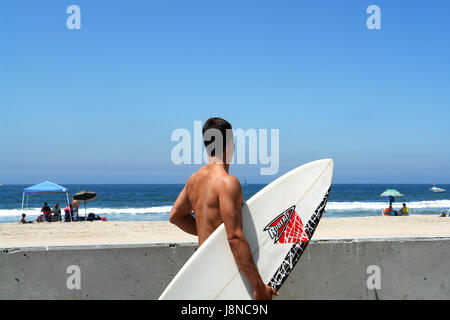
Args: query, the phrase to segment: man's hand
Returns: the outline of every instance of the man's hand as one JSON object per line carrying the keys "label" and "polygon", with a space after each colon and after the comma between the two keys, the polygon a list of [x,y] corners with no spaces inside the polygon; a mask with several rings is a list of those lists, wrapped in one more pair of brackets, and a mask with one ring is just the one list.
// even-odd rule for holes
{"label": "man's hand", "polygon": [[272,300],[272,296],[274,295],[277,296],[280,294],[268,285],[264,284],[260,285],[262,286],[255,287],[254,292],[254,296],[255,300]]}

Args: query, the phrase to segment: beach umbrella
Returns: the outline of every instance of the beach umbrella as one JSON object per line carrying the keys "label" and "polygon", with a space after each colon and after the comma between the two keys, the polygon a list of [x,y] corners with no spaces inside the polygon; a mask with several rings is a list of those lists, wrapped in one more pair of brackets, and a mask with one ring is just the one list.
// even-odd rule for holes
{"label": "beach umbrella", "polygon": [[72,198],[74,200],[84,203],[85,209],[85,219],[87,215],[86,212],[86,203],[89,202],[95,201],[98,197],[98,196],[95,192],[91,191],[84,190],[84,191],[77,192]]}
{"label": "beach umbrella", "polygon": [[390,201],[390,205],[392,205],[392,201],[393,203],[395,201],[395,197],[403,197],[403,194],[394,189],[387,189],[387,190],[383,192],[380,196],[383,197],[389,197]]}

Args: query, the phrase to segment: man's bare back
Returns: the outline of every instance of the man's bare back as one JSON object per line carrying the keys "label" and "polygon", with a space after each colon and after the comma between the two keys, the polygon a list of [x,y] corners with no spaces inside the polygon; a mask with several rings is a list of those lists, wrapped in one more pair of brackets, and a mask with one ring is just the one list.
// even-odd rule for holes
{"label": "man's bare back", "polygon": [[[237,184],[240,186],[238,179],[230,175],[224,170],[223,165],[213,164],[207,164],[190,177],[186,184],[186,193],[195,215],[199,247],[223,221],[220,211],[219,195],[228,184]],[[240,203],[242,206],[243,200],[242,191],[240,190]]]}
{"label": "man's bare back", "polygon": [[[225,228],[229,245],[237,265],[243,272],[253,287],[255,299],[269,299],[278,294],[275,290],[263,282],[253,259],[249,245],[243,231],[242,220],[242,210],[243,198],[241,186],[238,179],[228,173],[230,160],[234,152],[234,143],[232,139],[223,139],[223,150],[217,153],[208,150],[209,142],[205,142],[209,157],[209,163],[201,168],[191,176],[172,207],[170,221],[184,231],[193,235],[197,235],[199,247],[223,222]],[[205,131],[209,127],[220,130],[222,137],[226,136],[226,130],[231,129],[231,124],[220,118],[211,118],[205,124],[203,132],[205,137]]]}

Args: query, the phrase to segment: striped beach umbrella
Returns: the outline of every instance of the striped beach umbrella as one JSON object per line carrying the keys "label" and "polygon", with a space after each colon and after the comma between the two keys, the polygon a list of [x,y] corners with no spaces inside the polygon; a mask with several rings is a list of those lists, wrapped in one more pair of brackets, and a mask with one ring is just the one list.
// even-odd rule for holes
{"label": "striped beach umbrella", "polygon": [[395,201],[395,197],[403,197],[403,194],[402,194],[398,191],[394,189],[387,189],[387,190],[383,192],[380,196],[383,197],[389,197],[390,201],[390,205],[392,205],[393,204],[391,203]]}

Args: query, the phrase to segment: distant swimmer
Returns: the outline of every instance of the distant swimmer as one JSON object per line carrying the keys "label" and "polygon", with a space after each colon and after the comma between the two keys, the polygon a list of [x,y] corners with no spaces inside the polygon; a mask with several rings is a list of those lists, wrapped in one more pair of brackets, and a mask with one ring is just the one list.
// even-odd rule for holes
{"label": "distant swimmer", "polygon": [[[253,295],[255,299],[271,299],[273,295],[279,295],[274,289],[264,283],[256,266],[247,240],[243,232],[242,211],[241,207],[244,201],[241,186],[237,178],[229,174],[229,164],[233,158],[234,148],[234,142],[231,124],[222,118],[212,118],[207,120],[203,128],[204,143],[209,156],[209,162],[190,177],[174,204],[170,214],[170,221],[184,231],[197,236],[199,247],[223,222],[225,227],[230,248],[237,265],[253,287]],[[214,131],[219,134],[216,142],[216,137],[210,135]]]}

